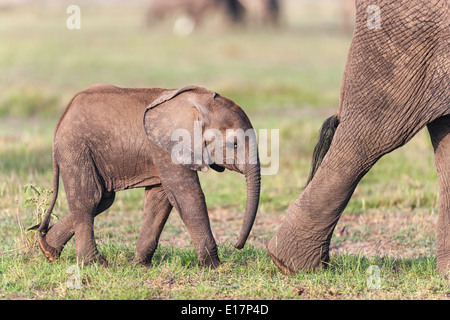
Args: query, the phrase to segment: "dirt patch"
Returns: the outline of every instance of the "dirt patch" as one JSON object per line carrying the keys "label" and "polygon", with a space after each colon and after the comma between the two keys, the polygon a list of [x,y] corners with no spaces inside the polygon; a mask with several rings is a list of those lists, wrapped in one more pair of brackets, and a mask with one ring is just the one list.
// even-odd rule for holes
{"label": "dirt patch", "polygon": [[[336,227],[332,240],[330,250],[330,254],[361,254],[368,257],[375,256],[386,256],[394,258],[410,258],[422,256],[435,256],[435,250],[436,232],[438,216],[435,211],[421,209],[408,211],[390,211],[372,210],[358,214],[343,214]],[[234,243],[239,235],[244,213],[226,209],[211,210],[210,216],[214,234],[219,244],[229,242]],[[285,213],[260,213],[256,220],[251,234],[248,242],[258,248],[266,248],[267,243],[279,228],[284,218]]]}
{"label": "dirt patch", "polygon": [[431,256],[435,255],[435,249],[436,231],[438,216],[436,213],[421,209],[421,210],[389,212],[384,212],[377,210],[370,211],[359,214],[343,215],[336,227],[332,241],[330,251],[333,254],[349,253],[350,254],[361,254],[368,257],[375,256],[386,256],[394,258],[410,258],[422,256]]}

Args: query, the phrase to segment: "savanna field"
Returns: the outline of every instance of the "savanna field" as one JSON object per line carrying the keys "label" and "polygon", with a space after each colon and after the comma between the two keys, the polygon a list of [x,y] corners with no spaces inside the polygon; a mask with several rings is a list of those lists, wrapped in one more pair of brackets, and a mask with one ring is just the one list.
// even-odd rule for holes
{"label": "savanna field", "polygon": [[[146,27],[144,21],[146,2],[132,2],[127,5],[81,2],[81,30],[69,30],[66,26],[68,3],[0,5],[0,299],[450,299],[450,280],[436,271],[436,248],[438,188],[431,144],[427,130],[423,130],[407,145],[382,158],[361,181],[335,229],[331,244],[331,258],[328,268],[314,273],[303,273],[293,276],[282,275],[269,258],[265,245],[279,227],[288,208],[305,186],[312,152],[321,123],[338,109],[340,84],[351,39],[351,31],[342,30],[340,8],[332,1],[287,1],[281,27],[274,28],[251,25],[244,28],[226,25],[219,16],[214,16],[187,36],[175,35],[172,30],[176,15],[170,16],[159,24]],[[38,249],[34,233],[26,229],[38,222],[50,202],[52,183],[51,151],[54,128],[65,107],[73,96],[88,85],[101,82],[124,87],[152,87],[177,88],[192,84],[205,87],[233,100],[245,110],[256,129],[279,130],[279,145],[271,145],[279,151],[279,168],[276,174],[263,176],[259,213],[244,250],[233,248],[241,227],[246,198],[244,176],[228,171],[199,173],[222,265],[214,270],[200,268],[190,237],[177,212],[173,210],[165,226],[150,269],[132,263],[141,224],[144,191],[140,189],[118,192],[112,207],[95,218],[95,232],[98,249],[109,261],[108,269],[95,264],[87,266],[76,263],[74,240],[69,241],[58,261],[50,265]],[[63,218],[69,212],[62,183],[52,221]]]}

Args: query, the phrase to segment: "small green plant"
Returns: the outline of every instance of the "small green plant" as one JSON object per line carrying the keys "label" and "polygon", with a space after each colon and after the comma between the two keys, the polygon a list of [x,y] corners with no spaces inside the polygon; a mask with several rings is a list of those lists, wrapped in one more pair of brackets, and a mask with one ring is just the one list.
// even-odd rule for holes
{"label": "small green plant", "polygon": [[24,188],[24,194],[29,194],[29,190],[33,192],[24,202],[23,207],[26,209],[33,206],[35,207],[34,213],[34,217],[36,221],[36,224],[40,223],[50,203],[52,193],[53,193],[52,189],[44,189],[39,187],[32,184],[27,184]]}
{"label": "small green plant", "polygon": [[[32,184],[27,184],[24,188],[24,194],[29,196],[25,200],[23,204],[24,210],[34,206],[33,214],[33,218],[38,225],[41,222],[50,203],[52,193],[53,193],[52,189],[44,189],[39,187]],[[36,235],[34,231],[29,230],[28,232],[24,230],[23,225],[18,217],[18,222],[21,234],[19,241],[19,248],[26,253],[30,251],[37,246]],[[57,218],[54,214],[53,216]]]}

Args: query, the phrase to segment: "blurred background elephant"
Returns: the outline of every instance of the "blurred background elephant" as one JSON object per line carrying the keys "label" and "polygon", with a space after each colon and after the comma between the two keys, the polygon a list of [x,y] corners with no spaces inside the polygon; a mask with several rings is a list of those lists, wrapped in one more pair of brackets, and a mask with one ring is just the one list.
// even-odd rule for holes
{"label": "blurred background elephant", "polygon": [[[67,242],[75,235],[77,258],[85,263],[97,261],[106,266],[107,262],[98,252],[94,238],[94,217],[110,207],[117,191],[134,188],[145,188],[144,216],[141,230],[137,243],[136,260],[148,266],[157,247],[161,232],[172,208],[176,208],[189,232],[201,264],[213,267],[220,265],[215,239],[212,234],[204,196],[196,171],[207,171],[210,167],[219,172],[229,169],[244,174],[247,182],[247,202],[242,230],[236,248],[243,247],[252,228],[258,207],[260,188],[260,170],[256,144],[252,144],[238,135],[252,130],[252,125],[243,110],[232,101],[206,89],[192,86],[174,90],[156,89],[124,89],[109,85],[97,84],[89,87],[77,94],[72,100],[57,125],[53,145],[53,200],[41,225],[35,227],[40,232],[39,245],[46,257],[52,262],[56,260]],[[64,183],[70,214],[49,228],[50,217],[58,193],[59,173]],[[175,131],[188,134],[181,140],[188,143],[183,162],[177,160],[178,153],[174,149],[177,145]],[[212,141],[203,135],[210,129],[223,135],[224,141],[215,149],[205,149]],[[200,158],[194,158],[192,151],[200,147]],[[240,162],[237,158],[239,148],[244,148]],[[219,147],[224,148],[221,158],[211,152],[219,153]],[[228,130],[237,130],[236,135],[230,135]],[[198,140],[199,145],[194,144],[199,134],[203,140]],[[199,126],[200,132],[196,132],[194,124]]]}
{"label": "blurred background elephant", "polygon": [[148,27],[158,22],[160,22],[169,17],[175,15],[179,16],[174,25],[174,32],[183,35],[187,35],[200,26],[204,20],[218,14],[227,21],[231,25],[235,24],[240,25],[275,26],[279,25],[281,6],[280,0],[152,0],[147,11],[145,20]]}
{"label": "blurred background elephant", "polygon": [[329,261],[329,247],[334,228],[360,180],[382,156],[407,143],[420,129],[427,126],[433,144],[439,183],[439,216],[437,238],[437,269],[447,272],[450,268],[450,111],[449,0],[417,1],[379,1],[358,1],[356,9],[356,24],[341,87],[341,99],[337,114],[329,118],[323,125],[319,141],[314,152],[311,174],[306,188],[290,207],[279,230],[270,241],[268,247],[272,259],[281,270],[288,273],[318,268]]}

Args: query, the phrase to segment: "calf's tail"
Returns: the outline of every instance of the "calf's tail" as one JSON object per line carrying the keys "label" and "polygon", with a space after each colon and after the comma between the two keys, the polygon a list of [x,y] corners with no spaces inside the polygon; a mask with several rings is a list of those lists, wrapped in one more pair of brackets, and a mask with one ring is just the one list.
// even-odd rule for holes
{"label": "calf's tail", "polygon": [[51,215],[57,199],[59,186],[59,167],[54,155],[53,156],[53,193],[51,202],[41,223],[29,228],[28,230],[37,230],[39,233],[44,234],[48,231]]}

